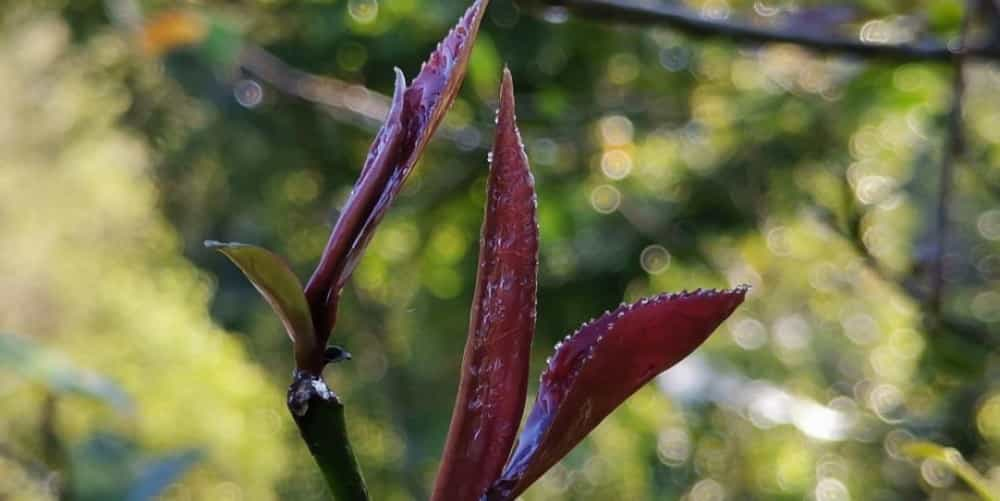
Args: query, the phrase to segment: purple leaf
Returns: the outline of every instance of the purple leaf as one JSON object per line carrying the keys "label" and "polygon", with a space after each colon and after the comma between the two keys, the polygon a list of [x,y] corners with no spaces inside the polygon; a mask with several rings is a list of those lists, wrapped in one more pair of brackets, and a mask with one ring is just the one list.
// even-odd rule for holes
{"label": "purple leaf", "polygon": [[459,22],[440,43],[411,84],[406,86],[402,73],[397,69],[396,87],[389,116],[375,139],[359,179],[335,226],[320,262],[305,290],[312,312],[317,334],[324,345],[334,324],[340,291],[357,264],[376,227],[395,198],[454,99],[463,80],[470,55],[488,0],[476,0]]}
{"label": "purple leaf", "polygon": [[620,307],[585,325],[558,345],[543,374],[536,402],[518,439],[517,445],[501,476],[483,497],[489,500],[509,500],[515,498],[572,449],[610,413],[647,382],[691,353],[720,325],[745,298],[746,287],[725,291],[696,291],[691,293],[667,294]]}
{"label": "purple leaf", "polygon": [[481,237],[477,283],[471,310],[469,333],[463,360],[461,379],[451,424],[432,498],[436,501],[477,499],[499,475],[509,455],[525,405],[531,342],[535,328],[538,255],[538,236],[534,183],[516,124],[513,85],[509,71],[504,71],[487,194],[487,204]]}

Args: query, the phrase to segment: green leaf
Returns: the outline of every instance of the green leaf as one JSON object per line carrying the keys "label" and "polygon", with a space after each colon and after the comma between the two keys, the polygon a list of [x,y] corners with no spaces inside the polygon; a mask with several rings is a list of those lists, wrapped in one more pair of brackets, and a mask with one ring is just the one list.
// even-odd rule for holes
{"label": "green leaf", "polygon": [[76,367],[64,356],[39,344],[28,338],[11,334],[0,333],[0,370],[8,369],[22,377],[44,386],[57,393],[73,393],[93,398],[107,403],[120,411],[130,411],[131,401],[127,394],[113,382],[94,373]]}
{"label": "green leaf", "polygon": [[203,454],[194,448],[180,452],[155,458],[142,465],[126,497],[126,501],[145,501],[157,499],[164,490],[176,482],[196,464],[201,460]]}
{"label": "green leaf", "polygon": [[922,441],[916,441],[904,445],[901,450],[908,456],[915,459],[938,461],[962,479],[985,501],[1000,501],[1000,494],[996,493],[996,488],[974,468],[965,461],[961,453],[956,449],[941,446],[932,442]]}
{"label": "green leaf", "polygon": [[158,498],[165,489],[179,481],[205,455],[197,449],[186,449],[153,456],[145,452],[133,441],[121,436],[99,431],[72,449],[69,487],[72,499],[79,501],[101,501],[111,499],[125,501],[150,501]]}
{"label": "green leaf", "polygon": [[301,369],[316,373],[323,369],[323,350],[317,349],[316,338],[308,304],[300,281],[280,257],[265,249],[247,244],[205,241],[206,247],[217,250],[230,259],[244,274],[270,305],[280,319],[293,343],[297,366]]}

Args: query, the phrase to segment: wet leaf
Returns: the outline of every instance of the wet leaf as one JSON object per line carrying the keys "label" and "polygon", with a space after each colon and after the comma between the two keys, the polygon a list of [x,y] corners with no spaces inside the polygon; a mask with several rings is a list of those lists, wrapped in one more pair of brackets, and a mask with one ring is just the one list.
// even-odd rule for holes
{"label": "wet leaf", "polygon": [[518,439],[517,445],[499,480],[490,489],[486,498],[492,500],[514,499],[574,447],[610,413],[647,382],[691,353],[725,320],[744,299],[746,287],[725,291],[699,291],[662,295],[618,308],[585,325],[558,345],[543,374],[535,404]]}
{"label": "wet leaf", "polygon": [[244,274],[270,305],[281,321],[288,335],[293,340],[297,367],[319,372],[323,367],[322,350],[316,350],[317,343],[309,308],[302,290],[301,282],[280,257],[265,249],[247,244],[207,241],[205,245],[220,252],[230,259]]}
{"label": "wet leaf", "polygon": [[432,500],[450,500],[477,499],[499,475],[512,447],[525,404],[531,342],[535,328],[538,255],[538,236],[534,183],[515,120],[513,86],[509,71],[505,71],[501,91],[496,133],[487,192],[487,205],[481,236],[477,283],[471,310],[469,334],[464,354],[460,384],[449,432]]}
{"label": "wet leaf", "polygon": [[340,291],[356,266],[376,227],[395,198],[454,99],[463,80],[470,55],[488,0],[476,0],[459,22],[439,44],[410,85],[406,86],[402,73],[397,69],[396,86],[390,113],[374,141],[359,179],[336,224],[317,268],[306,287],[306,295],[313,310],[316,331],[324,343],[333,327]]}

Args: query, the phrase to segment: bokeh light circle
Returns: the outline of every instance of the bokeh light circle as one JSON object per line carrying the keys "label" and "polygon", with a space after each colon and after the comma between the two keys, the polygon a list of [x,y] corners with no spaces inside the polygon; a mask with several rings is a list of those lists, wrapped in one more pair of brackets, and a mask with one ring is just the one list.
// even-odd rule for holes
{"label": "bokeh light circle", "polygon": [[844,483],[837,479],[828,477],[821,480],[817,483],[815,490],[815,497],[816,501],[849,501],[851,498],[848,490]]}
{"label": "bokeh light circle", "polygon": [[640,257],[640,263],[644,271],[650,274],[660,274],[669,269],[673,258],[667,249],[660,245],[650,245],[643,250]]}
{"label": "bokeh light circle", "polygon": [[1000,209],[994,209],[982,213],[977,220],[977,227],[981,236],[986,239],[993,241],[997,241],[1000,240]]}
{"label": "bokeh light circle", "polygon": [[262,86],[256,81],[248,79],[237,81],[233,89],[233,95],[237,102],[243,107],[251,109],[257,107],[263,101],[264,93]]}
{"label": "bokeh light circle", "polygon": [[602,214],[610,214],[618,210],[622,200],[621,192],[613,186],[609,185],[602,185],[595,188],[591,193],[590,201],[593,209]]}
{"label": "bokeh light circle", "polygon": [[348,11],[351,17],[356,21],[363,24],[367,24],[373,22],[377,17],[379,8],[377,0],[350,0],[348,4]]}

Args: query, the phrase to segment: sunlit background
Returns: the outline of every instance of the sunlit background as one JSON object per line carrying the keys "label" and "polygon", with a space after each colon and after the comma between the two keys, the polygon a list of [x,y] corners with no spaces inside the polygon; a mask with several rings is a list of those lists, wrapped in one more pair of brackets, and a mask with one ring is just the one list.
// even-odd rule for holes
{"label": "sunlit background", "polygon": [[[939,183],[954,84],[949,64],[875,61],[813,53],[793,45],[746,46],[687,37],[669,29],[580,20],[566,10],[493,0],[471,60],[467,84],[345,292],[335,338],[355,359],[326,371],[331,386],[347,403],[348,426],[375,500],[426,500],[447,429],[468,320],[499,74],[506,62],[515,78],[522,131],[537,182],[541,239],[539,314],[532,382],[555,341],[612,305],[662,291],[752,284],[750,299],[697,354],[641,390],[524,496],[524,500],[978,500],[943,463],[906,458],[900,446],[916,438],[955,448],[1000,489],[1000,65],[970,60],[965,66],[965,153],[954,165],[941,314],[926,306],[937,261]],[[394,65],[411,75],[468,3],[457,0],[263,0],[225,1],[37,0],[3,2],[0,11],[0,463],[0,499],[125,499],[212,500],[325,499],[325,488],[285,409],[283,391],[293,366],[289,341],[265,303],[229,263],[201,247],[205,238],[257,243],[284,255],[303,278],[311,271],[361,164],[391,91]],[[827,22],[810,28],[875,43],[917,43],[927,38],[955,41],[963,15],[962,2],[865,0],[812,11],[818,2],[695,0],[688,7],[712,19],[738,18],[777,28],[789,17],[817,11]]]}

